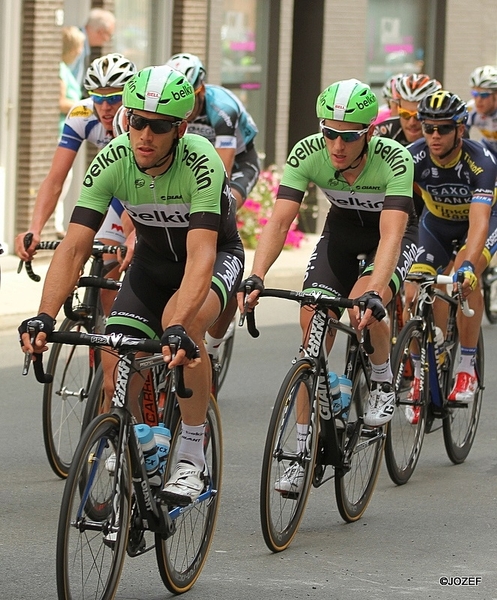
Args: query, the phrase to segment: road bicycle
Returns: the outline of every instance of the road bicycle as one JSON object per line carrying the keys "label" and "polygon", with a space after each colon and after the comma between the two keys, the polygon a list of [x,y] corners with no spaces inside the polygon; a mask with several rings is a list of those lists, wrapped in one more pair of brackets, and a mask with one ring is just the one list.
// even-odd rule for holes
{"label": "road bicycle", "polygon": [[[152,370],[165,381],[165,405],[157,398],[157,422],[163,422],[171,431],[171,447],[165,474],[166,480],[174,467],[181,433],[181,418],[176,396],[189,397],[192,391],[184,388],[182,368],[169,370],[163,361],[160,341],[128,337],[121,334],[91,334],[72,332],[53,332],[48,341],[64,344],[114,348],[120,355],[111,412],[96,417],[83,432],[71,464],[62,499],[57,536],[56,564],[58,600],[72,600],[77,598],[114,599],[126,553],[131,557],[139,556],[155,548],[157,563],[162,580],[169,591],[176,594],[186,592],[194,585],[205,563],[214,532],[218,508],[222,465],[222,446],[221,423],[215,398],[211,396],[207,414],[204,448],[206,457],[205,489],[197,500],[187,506],[167,506],[161,501],[160,488],[151,485],[146,473],[143,453],[134,431],[135,420],[129,410],[130,381],[133,374]],[[37,380],[44,382],[44,375],[41,361],[35,360],[34,365]],[[150,352],[153,356],[137,357],[137,352]],[[109,468],[107,460],[113,455],[113,469]]]}
{"label": "road bicycle", "polygon": [[[259,296],[293,300],[313,311],[307,345],[300,348],[300,358],[295,359],[281,386],[273,408],[265,443],[260,486],[260,516],[264,540],[271,551],[278,552],[287,548],[297,533],[312,485],[317,488],[333,478],[339,513],[346,522],[356,521],[362,516],[372,497],[380,468],[385,435],[385,427],[370,428],[363,423],[363,416],[370,390],[370,366],[367,352],[372,353],[369,341],[359,342],[355,330],[329,314],[329,309],[351,308],[355,301],[345,298],[334,298],[320,294],[266,288]],[[344,373],[352,382],[351,403],[348,418],[339,421],[333,413],[325,338],[328,331],[341,332],[348,336]],[[277,489],[276,482],[295,468],[301,469],[302,485],[299,491],[282,492]],[[306,426],[307,434],[301,449],[297,448],[297,424]],[[250,333],[255,337],[259,334],[251,319],[248,323]]]}
{"label": "road bicycle", "polygon": [[[44,445],[49,463],[54,473],[61,478],[67,477],[74,452],[80,437],[85,408],[91,383],[100,362],[100,355],[98,349],[55,343],[51,348],[46,370],[51,377],[44,387],[43,393],[42,416]],[[104,277],[108,268],[104,263],[104,254],[116,255],[118,252],[125,253],[125,247],[104,245],[97,241],[93,244],[91,268],[88,276],[81,276],[75,290],[64,303],[64,311],[65,317],[59,329],[61,331],[94,332],[103,332],[105,319],[100,298],[100,289],[118,290],[120,285],[116,280]],[[55,250],[60,242],[56,241],[41,242],[36,246],[36,250]],[[29,260],[24,264],[29,277],[35,281],[40,281],[40,276],[35,273]],[[78,297],[79,289],[84,289],[83,298]]]}
{"label": "road bicycle", "polygon": [[491,324],[497,324],[497,266],[492,265],[488,265],[482,275],[482,288],[484,300],[485,315]]}
{"label": "road bicycle", "polygon": [[[411,477],[418,461],[425,433],[430,433],[442,427],[445,447],[449,458],[455,464],[463,463],[470,451],[477,431],[484,386],[484,347],[481,329],[478,340],[475,369],[478,381],[478,386],[473,403],[448,401],[448,396],[453,386],[456,368],[459,362],[460,346],[456,318],[459,305],[468,317],[473,313],[466,302],[462,303],[456,288],[451,295],[435,285],[452,285],[453,277],[445,275],[412,274],[406,278],[419,284],[419,290],[414,315],[404,326],[393,349],[392,364],[396,397],[396,409],[388,428],[385,449],[385,458],[388,472],[393,482],[399,485],[405,484]],[[444,340],[440,345],[435,343],[436,330],[433,306],[435,301],[444,303],[447,308],[447,320],[445,325]],[[415,364],[413,356],[420,361],[419,380],[419,391],[413,396],[410,392],[414,382]]]}

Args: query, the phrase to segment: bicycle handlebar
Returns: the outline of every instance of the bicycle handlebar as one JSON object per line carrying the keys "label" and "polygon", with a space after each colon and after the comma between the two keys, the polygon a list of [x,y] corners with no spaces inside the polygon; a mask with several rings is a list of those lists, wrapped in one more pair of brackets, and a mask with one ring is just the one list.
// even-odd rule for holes
{"label": "bicycle handlebar", "polygon": [[[134,352],[141,351],[153,354],[160,354],[162,351],[161,341],[157,340],[131,337],[123,334],[90,334],[82,332],[68,331],[54,331],[47,336],[47,342],[75,345],[98,347],[107,346],[117,350],[121,350],[125,352]],[[52,382],[53,376],[44,372],[42,354],[35,354],[33,366],[37,381],[43,384]],[[181,365],[175,368],[176,374],[176,392],[179,397],[184,398],[190,398],[192,395],[192,390],[185,387],[184,381],[183,366]],[[29,364],[28,360],[31,361],[31,355],[27,354],[22,375],[27,375],[29,368]]]}
{"label": "bicycle handlebar", "polygon": [[[407,276],[407,280],[426,285],[450,285],[456,283],[461,285],[465,277],[462,273],[458,275],[458,281],[455,283],[452,275],[445,275],[441,274],[433,275],[425,273],[412,273]],[[474,317],[474,310],[470,308],[468,300],[463,298],[461,294],[457,292],[462,312],[467,317]]]}
{"label": "bicycle handlebar", "polygon": [[[98,241],[94,241],[91,255],[96,258],[105,254],[117,254],[119,251],[124,259],[127,249],[125,245],[105,245]],[[23,261],[21,258],[18,268],[17,273],[20,273],[24,264],[28,276],[34,281],[39,282],[42,278],[32,270],[32,261]],[[54,240],[52,241],[45,241],[39,242],[36,246],[36,250],[54,250],[59,246],[60,242],[59,240]],[[27,248],[31,245],[33,234],[29,233],[24,236],[24,247]],[[111,290],[115,288],[107,288]]]}
{"label": "bicycle handlebar", "polygon": [[[260,297],[273,297],[297,301],[302,305],[314,305],[325,308],[351,308],[358,303],[352,299],[346,298],[340,298],[327,296],[319,292],[313,293],[298,291],[268,288],[260,293]],[[260,333],[256,327],[254,310],[249,312],[246,310],[240,315],[239,326],[242,326],[246,317],[247,321],[247,327],[250,334],[254,338],[258,337]]]}

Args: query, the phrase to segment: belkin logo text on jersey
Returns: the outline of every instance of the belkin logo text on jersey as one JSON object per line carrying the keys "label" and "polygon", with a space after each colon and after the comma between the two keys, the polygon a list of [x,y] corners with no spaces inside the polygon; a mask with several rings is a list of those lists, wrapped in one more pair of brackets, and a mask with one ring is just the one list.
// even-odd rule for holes
{"label": "belkin logo text on jersey", "polygon": [[159,227],[166,225],[169,227],[188,227],[189,223],[189,205],[181,204],[158,205],[154,204],[143,204],[136,206],[131,206],[126,203],[126,209],[132,218],[140,223],[148,226]]}
{"label": "belkin logo text on jersey", "polygon": [[187,146],[185,143],[183,150],[183,155],[182,160],[192,171],[196,179],[198,185],[198,189],[200,190],[208,188],[212,183],[210,175],[213,171],[211,167],[209,157],[204,154],[200,155],[193,151],[189,151]]}
{"label": "belkin logo text on jersey", "polygon": [[381,138],[377,138],[377,142],[374,149],[374,153],[381,155],[381,157],[391,168],[394,175],[399,176],[407,171],[406,163],[409,163],[410,157],[405,154],[405,150],[401,147],[395,147],[382,143]]}
{"label": "belkin logo text on jersey", "polygon": [[117,161],[126,157],[128,151],[126,146],[122,145],[116,146],[110,145],[109,147],[99,152],[91,164],[83,182],[83,185],[88,188],[93,186],[94,180],[97,177],[108,167]]}
{"label": "belkin logo text on jersey", "polygon": [[323,136],[314,136],[316,137],[305,138],[297,145],[287,160],[287,164],[292,167],[297,168],[302,160],[316,152],[318,152],[325,147],[325,142]]}

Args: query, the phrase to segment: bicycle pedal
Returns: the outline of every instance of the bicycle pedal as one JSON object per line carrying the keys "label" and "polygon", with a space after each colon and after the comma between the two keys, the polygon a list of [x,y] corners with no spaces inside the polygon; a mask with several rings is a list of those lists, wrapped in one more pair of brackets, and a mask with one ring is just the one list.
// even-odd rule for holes
{"label": "bicycle pedal", "polygon": [[138,532],[130,532],[127,549],[127,554],[131,557],[135,557],[146,552],[147,551],[146,542],[144,535],[144,531],[140,531]]}

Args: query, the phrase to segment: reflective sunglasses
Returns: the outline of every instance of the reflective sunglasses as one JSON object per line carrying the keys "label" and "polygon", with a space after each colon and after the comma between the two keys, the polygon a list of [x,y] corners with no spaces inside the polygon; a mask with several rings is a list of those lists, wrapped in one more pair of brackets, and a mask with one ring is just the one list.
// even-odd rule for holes
{"label": "reflective sunglasses", "polygon": [[344,142],[353,142],[359,140],[364,134],[368,132],[369,127],[361,130],[338,130],[325,126],[321,121],[320,128],[322,133],[326,138],[331,140],[335,140],[340,137]]}
{"label": "reflective sunglasses", "polygon": [[493,95],[493,92],[480,92],[472,89],[471,94],[474,98],[478,98],[479,97],[483,99],[489,98],[489,97]]}
{"label": "reflective sunglasses", "polygon": [[441,136],[454,132],[457,127],[457,124],[447,124],[435,125],[422,122],[422,126],[423,132],[431,136],[436,130]]}
{"label": "reflective sunglasses", "polygon": [[413,111],[406,109],[400,108],[399,107],[398,112],[399,117],[403,118],[407,120],[408,120],[412,118],[418,119],[417,112],[417,110]]}
{"label": "reflective sunglasses", "polygon": [[122,98],[123,92],[117,92],[109,94],[104,95],[93,92],[89,92],[89,94],[95,103],[100,105],[106,102],[111,105],[118,104],[116,103],[122,102]]}
{"label": "reflective sunglasses", "polygon": [[175,127],[181,124],[181,121],[171,121],[163,119],[158,119],[150,120],[138,115],[132,113],[128,113],[129,124],[133,129],[142,130],[146,127],[149,126],[151,130],[154,134],[163,134],[168,133]]}

